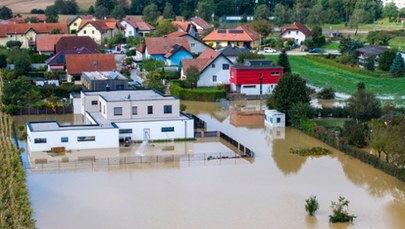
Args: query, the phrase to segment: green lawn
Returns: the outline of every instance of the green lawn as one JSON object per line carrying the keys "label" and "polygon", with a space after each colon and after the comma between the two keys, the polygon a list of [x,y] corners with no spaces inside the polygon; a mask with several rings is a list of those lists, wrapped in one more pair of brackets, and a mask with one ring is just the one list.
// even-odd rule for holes
{"label": "green lawn", "polygon": [[[289,56],[290,64],[294,73],[298,73],[310,84],[320,88],[329,87],[334,88],[337,92],[341,92],[347,94],[352,94],[356,89],[356,85],[360,82],[364,82],[366,85],[366,89],[373,92],[377,95],[382,96],[395,96],[394,100],[398,103],[405,105],[405,78],[380,78],[366,75],[366,74],[357,73],[324,64],[311,60],[304,56]],[[277,62],[278,56],[272,56],[270,55],[266,57],[273,60],[275,64]],[[401,96],[404,96],[402,99]]]}
{"label": "green lawn", "polygon": [[314,119],[314,120],[318,126],[322,126],[326,128],[341,127],[343,127],[344,123],[347,119],[337,118],[339,119]]}
{"label": "green lawn", "polygon": [[322,49],[331,50],[338,50],[339,48],[339,44],[341,44],[337,41],[334,41],[327,43],[321,47]]}
{"label": "green lawn", "polygon": [[396,37],[392,38],[389,42],[389,46],[392,48],[395,48],[399,50],[400,51],[401,51],[405,50],[405,37]]}

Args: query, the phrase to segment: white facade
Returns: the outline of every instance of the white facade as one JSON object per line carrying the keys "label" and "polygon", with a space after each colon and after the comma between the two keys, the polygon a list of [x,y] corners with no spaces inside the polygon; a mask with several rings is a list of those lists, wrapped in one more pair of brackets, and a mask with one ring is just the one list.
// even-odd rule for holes
{"label": "white facade", "polygon": [[187,35],[186,37],[190,48],[192,53],[197,54],[204,52],[207,48],[210,48],[205,43],[190,35]]}
{"label": "white facade", "polygon": [[405,0],[382,0],[384,6],[385,6],[390,3],[395,3],[396,6],[400,9],[400,8],[404,8],[405,6]]}
{"label": "white facade", "polygon": [[283,32],[281,36],[281,38],[282,40],[293,39],[296,45],[300,45],[305,41],[306,37],[306,35],[300,31],[298,30],[288,30],[284,32]]}
{"label": "white facade", "polygon": [[232,67],[233,63],[229,61],[223,56],[221,55],[208,65],[202,73],[201,71],[200,77],[197,83],[197,87],[211,87],[223,84],[229,84],[230,82],[230,67]]}
{"label": "white facade", "polygon": [[285,114],[276,110],[266,110],[265,113],[264,120],[265,124],[270,126],[271,127],[285,127]]}
{"label": "white facade", "polygon": [[53,147],[65,147],[66,150],[86,149],[109,148],[114,148],[119,147],[119,140],[144,141],[157,140],[189,139],[194,137],[194,122],[192,118],[180,113],[180,107],[179,100],[171,96],[164,96],[152,90],[128,90],[124,91],[114,91],[82,92],[79,101],[80,105],[75,107],[74,113],[81,113],[85,118],[85,125],[70,125],[62,126],[55,122],[31,122],[27,123],[27,137],[28,147],[30,151],[49,151]]}
{"label": "white facade", "polygon": [[[260,84],[250,85],[244,85],[238,86],[232,83],[231,86],[231,91],[236,91],[243,94],[250,95],[260,95]],[[262,84],[262,95],[269,94],[271,94],[276,86],[278,85],[276,84]]]}

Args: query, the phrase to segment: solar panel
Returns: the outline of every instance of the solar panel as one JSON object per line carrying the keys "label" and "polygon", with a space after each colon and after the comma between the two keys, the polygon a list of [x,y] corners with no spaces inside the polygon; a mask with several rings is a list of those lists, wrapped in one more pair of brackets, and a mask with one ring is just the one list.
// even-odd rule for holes
{"label": "solar panel", "polygon": [[218,29],[217,32],[220,33],[226,33],[226,30],[224,29]]}
{"label": "solar panel", "polygon": [[230,33],[243,33],[243,30],[238,30],[232,29],[231,28]]}

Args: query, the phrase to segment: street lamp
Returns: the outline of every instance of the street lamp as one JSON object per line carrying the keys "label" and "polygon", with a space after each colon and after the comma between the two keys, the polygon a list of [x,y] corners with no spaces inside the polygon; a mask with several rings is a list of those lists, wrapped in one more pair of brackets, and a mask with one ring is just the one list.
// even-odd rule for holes
{"label": "street lamp", "polygon": [[259,76],[260,78],[259,77],[260,82],[259,80],[260,86],[260,110],[262,110],[262,88],[263,78],[263,74],[264,73],[260,72]]}

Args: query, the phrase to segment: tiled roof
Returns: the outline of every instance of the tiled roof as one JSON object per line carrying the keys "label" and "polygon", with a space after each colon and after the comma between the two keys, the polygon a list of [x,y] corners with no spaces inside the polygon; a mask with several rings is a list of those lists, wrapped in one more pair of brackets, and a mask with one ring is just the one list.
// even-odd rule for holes
{"label": "tiled roof", "polygon": [[147,38],[149,37],[145,38],[145,44],[149,54],[160,54],[164,55],[168,53],[176,44],[183,46],[186,50],[190,52],[190,48],[186,37],[170,37],[172,38],[166,37],[155,37]]}
{"label": "tiled roof", "polygon": [[218,52],[212,49],[207,49],[202,53],[195,59],[183,59],[182,62],[182,66],[185,74],[189,67],[194,66],[198,69],[200,73],[216,59],[221,53]]}
{"label": "tiled roof", "polygon": [[60,65],[64,66],[65,64],[65,55],[72,54],[90,54],[99,53],[99,51],[95,49],[89,49],[82,47],[75,50],[64,50],[57,53],[50,58],[45,61],[46,64],[53,66]]}
{"label": "tiled roof", "polygon": [[196,16],[189,19],[192,23],[193,22],[204,29],[204,30],[212,28],[213,26],[207,22],[203,19],[199,17]]}
{"label": "tiled roof", "polygon": [[87,36],[67,36],[65,37],[61,37],[57,43],[55,45],[55,53],[57,53],[64,50],[75,50],[78,48],[84,47],[88,49],[97,49],[97,43],[89,37]]}
{"label": "tiled roof", "polygon": [[79,28],[80,31],[85,25],[90,24],[94,27],[99,31],[102,33],[104,33],[109,30],[111,29],[109,25],[107,25],[105,21],[97,20],[96,21],[90,20],[89,21],[83,20]]}
{"label": "tiled roof", "polygon": [[192,31],[192,28],[195,28],[196,30],[195,25],[194,25],[190,22],[174,21],[171,23],[174,25],[181,31],[189,33]]}
{"label": "tiled roof", "polygon": [[24,23],[22,24],[0,24],[0,37],[5,37],[9,34],[24,34],[30,30],[31,29],[32,29],[38,34],[49,34],[52,30],[57,29],[59,29],[60,33],[68,33],[67,30],[67,24],[65,23]]}
{"label": "tiled roof", "polygon": [[388,48],[380,46],[369,45],[371,46],[367,46],[360,48],[356,49],[356,51],[362,53],[367,56],[378,55],[379,55],[385,52]]}
{"label": "tiled roof", "polygon": [[296,30],[301,31],[304,35],[309,36],[310,36],[312,35],[312,31],[303,24],[301,23],[294,23],[293,25],[286,27],[282,28],[281,33],[282,34],[289,30]]}
{"label": "tiled roof", "polygon": [[65,56],[66,62],[67,73],[71,75],[77,75],[81,74],[86,71],[109,71],[116,70],[116,66],[114,56],[113,54],[73,54]]}
{"label": "tiled roof", "polygon": [[14,17],[6,20],[12,23],[12,24],[16,24],[25,23],[25,19],[21,17]]}
{"label": "tiled roof", "polygon": [[71,34],[38,34],[36,38],[36,47],[37,51],[41,52],[50,51],[54,51],[56,43],[58,42],[61,37],[66,36],[75,36]]}
{"label": "tiled roof", "polygon": [[132,15],[130,16],[126,16],[123,20],[135,28],[141,31],[150,31],[155,29],[154,27],[147,23],[143,21],[142,16],[136,16]]}
{"label": "tiled roof", "polygon": [[245,48],[231,47],[233,46],[227,46],[225,47],[220,49],[220,51],[223,55],[228,56],[237,56],[242,52],[250,52],[249,49]]}
{"label": "tiled roof", "polygon": [[176,31],[174,32],[169,34],[166,36],[170,38],[173,37],[182,37],[186,35],[190,35],[186,32],[180,31]]}
{"label": "tiled roof", "polygon": [[261,35],[249,27],[245,25],[241,25],[234,29],[216,29],[209,34],[205,37],[204,36],[203,41],[253,41],[261,39]]}
{"label": "tiled roof", "polygon": [[75,20],[75,19],[80,18],[83,20],[93,20],[94,18],[94,16],[92,15],[79,15],[73,18],[68,18],[67,17],[66,22],[68,25]]}

